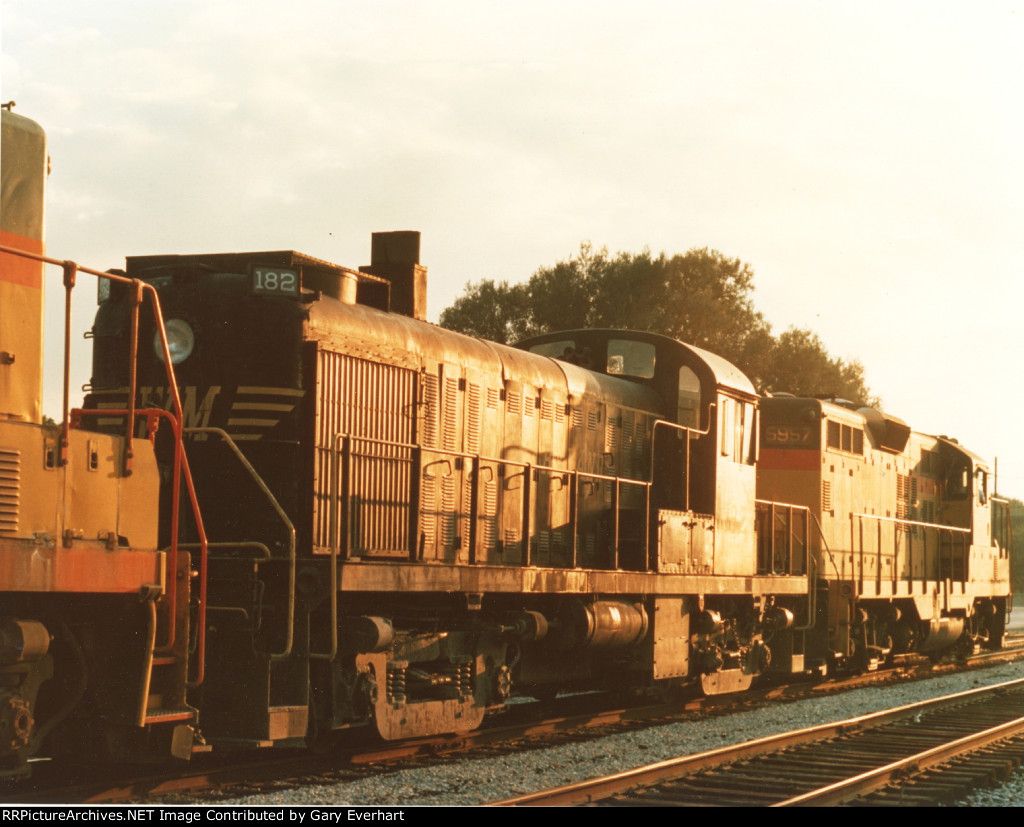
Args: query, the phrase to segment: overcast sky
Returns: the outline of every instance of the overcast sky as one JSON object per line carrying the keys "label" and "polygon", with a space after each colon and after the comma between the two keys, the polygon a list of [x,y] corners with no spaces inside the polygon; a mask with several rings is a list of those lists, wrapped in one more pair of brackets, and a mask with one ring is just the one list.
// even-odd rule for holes
{"label": "overcast sky", "polygon": [[[749,263],[755,272],[755,303],[779,334],[791,325],[814,329],[834,356],[863,362],[868,383],[888,411],[924,432],[949,434],[998,463],[1002,493],[1024,498],[1024,438],[1021,434],[1020,344],[1024,336],[1024,115],[1024,8],[1007,2],[629,0],[625,2],[340,0],[2,0],[2,98],[47,128],[52,160],[48,213],[48,252],[101,269],[123,265],[124,255],[292,249],[352,267],[368,263],[371,231],[415,229],[423,232],[422,261],[429,267],[431,320],[473,280],[520,280],[575,253],[583,240],[616,251],[680,252],[706,246]],[[83,294],[76,322],[89,327],[91,302]],[[88,381],[84,359],[75,382]]]}

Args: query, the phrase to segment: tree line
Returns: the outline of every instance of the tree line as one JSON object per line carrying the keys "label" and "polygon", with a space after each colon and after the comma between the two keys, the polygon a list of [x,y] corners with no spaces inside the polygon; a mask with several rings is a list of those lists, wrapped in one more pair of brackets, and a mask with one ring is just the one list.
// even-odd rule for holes
{"label": "tree line", "polygon": [[513,284],[484,280],[468,285],[463,295],[441,314],[440,323],[443,327],[501,343],[513,343],[525,337],[565,329],[590,328],[634,329],[662,334],[705,349],[729,360],[746,374],[761,393],[780,392],[847,399],[858,404],[878,404],[866,386],[862,364],[831,357],[817,334],[808,329],[792,327],[776,336],[752,301],[754,273],[750,265],[707,248],[693,249],[681,255],[621,252],[613,255],[584,242],[575,256],[537,270],[526,283]]}

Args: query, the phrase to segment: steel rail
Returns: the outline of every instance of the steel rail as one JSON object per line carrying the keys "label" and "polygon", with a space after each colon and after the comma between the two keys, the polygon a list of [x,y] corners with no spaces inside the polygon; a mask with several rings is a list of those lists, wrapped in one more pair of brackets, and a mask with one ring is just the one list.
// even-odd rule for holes
{"label": "steel rail", "polygon": [[[543,790],[493,802],[491,806],[560,806],[588,804],[632,788],[647,787],[736,761],[779,751],[786,748],[859,732],[928,711],[989,694],[1024,688],[1024,679],[1017,679],[843,720],[792,731],[660,762],[547,790]],[[794,799],[783,803],[800,803]],[[827,801],[808,802],[822,804]]]}
{"label": "steel rail", "polygon": [[[343,738],[332,746],[330,762],[316,750],[307,753],[291,752],[257,757],[236,755],[240,764],[221,753],[216,743],[203,763],[154,773],[147,769],[118,767],[113,774],[69,784],[69,769],[54,762],[42,762],[37,768],[33,788],[19,793],[18,803],[161,803],[160,796],[174,794],[179,804],[183,793],[189,792],[194,799],[213,790],[218,799],[235,784],[244,783],[243,794],[250,794],[254,782],[302,778],[302,785],[315,783],[324,772],[326,783],[337,783],[336,771],[342,764],[353,767],[370,765],[380,772],[382,764],[412,758],[433,762],[449,762],[480,747],[514,753],[524,742],[535,748],[547,738],[562,744],[564,735],[575,741],[579,732],[614,725],[617,733],[623,727],[642,729],[673,715],[697,713],[728,706],[728,696],[699,697],[635,707],[603,706],[595,696],[585,696],[596,705],[578,709],[571,706],[575,699],[560,697],[543,717],[537,717],[528,704],[517,708],[515,714],[491,721],[494,725],[458,735],[433,736],[398,742],[360,741],[358,726],[346,733],[352,737],[351,743]],[[799,684],[790,687],[797,695],[780,694],[780,687],[761,690],[757,697],[770,702],[784,696],[794,699],[850,689],[852,685],[828,682],[805,689]],[[877,684],[879,673],[866,673],[853,680]],[[750,702],[750,693],[743,695],[743,705]],[[0,804],[9,803],[0,790]]]}
{"label": "steel rail", "polygon": [[947,762],[956,757],[976,751],[989,745],[1024,733],[1024,716],[1000,725],[962,737],[842,781],[769,805],[773,807],[832,805],[881,788],[891,783]]}

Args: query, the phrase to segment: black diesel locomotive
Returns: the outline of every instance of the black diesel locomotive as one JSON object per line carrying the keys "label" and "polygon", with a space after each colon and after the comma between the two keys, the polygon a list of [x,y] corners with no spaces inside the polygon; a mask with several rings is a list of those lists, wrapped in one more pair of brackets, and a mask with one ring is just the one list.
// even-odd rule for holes
{"label": "black diesel locomotive", "polygon": [[[206,564],[206,600],[193,588],[188,620],[194,645],[189,700],[202,741],[215,747],[292,745],[349,727],[371,725],[387,740],[472,729],[518,694],[547,698],[562,690],[603,688],[640,691],[692,685],[707,693],[742,691],[759,675],[871,667],[902,651],[935,652],[1000,646],[1009,599],[1009,551],[1004,503],[989,497],[987,465],[952,440],[915,435],[900,420],[835,402],[781,397],[762,399],[739,369],[709,352],[657,335],[618,330],[571,331],[538,337],[513,348],[460,335],[425,323],[425,280],[417,233],[375,234],[371,265],[357,272],[292,252],[128,258],[127,275],[153,285],[160,296],[183,402],[189,456],[209,541],[208,553],[193,551],[193,568]],[[103,412],[127,407],[130,291],[115,282],[101,300],[93,331],[94,359],[86,425],[123,430],[123,418]],[[142,346],[137,361],[140,408],[167,404],[161,352]],[[172,490],[164,484],[162,522],[168,522]]]}

